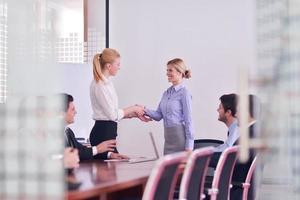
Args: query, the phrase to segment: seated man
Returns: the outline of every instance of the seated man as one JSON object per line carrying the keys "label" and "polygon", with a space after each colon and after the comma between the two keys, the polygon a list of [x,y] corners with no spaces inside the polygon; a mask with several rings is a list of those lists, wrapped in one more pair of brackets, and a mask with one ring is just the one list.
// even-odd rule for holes
{"label": "seated man", "polygon": [[224,143],[220,145],[215,148],[215,152],[212,157],[209,166],[215,168],[218,162],[219,158],[221,154],[225,149],[234,145],[237,141],[239,136],[237,118],[236,119],[237,105],[237,98],[238,98],[236,94],[225,94],[220,97],[220,101],[221,101],[217,110],[219,114],[218,120],[224,123],[228,128],[227,136],[228,136]]}
{"label": "seated man", "polygon": [[[250,138],[256,137],[258,132],[257,117],[259,113],[260,106],[259,99],[254,95],[249,95],[249,105],[248,126],[248,133]],[[242,163],[238,161],[240,160],[237,160],[234,170],[233,169],[232,182],[235,183],[233,182],[239,183],[243,183],[246,179],[247,174],[250,167],[255,156],[255,151],[252,149],[250,149],[248,162]],[[230,191],[230,199],[235,200],[242,200],[242,195],[243,191],[241,187],[234,185],[233,186]],[[254,194],[254,182],[253,180],[248,194],[248,198],[249,200],[253,200],[255,195]],[[238,121],[240,121],[240,115],[238,111],[237,115],[238,117]]]}
{"label": "seated man", "polygon": [[80,161],[87,160],[92,160],[94,155],[99,154],[101,159],[105,159],[109,158],[114,159],[128,159],[128,157],[120,154],[119,153],[109,152],[115,150],[113,149],[116,145],[116,140],[111,140],[105,141],[97,145],[90,148],[85,146],[81,144],[76,140],[75,135],[71,129],[67,127],[69,125],[73,123],[76,112],[76,110],[73,102],[73,98],[71,95],[67,94],[61,94],[62,97],[64,101],[63,103],[64,119],[66,125],[65,132],[65,140],[66,146],[69,146],[78,149]]}
{"label": "seated man", "polygon": [[[231,125],[229,127],[229,139],[230,137],[230,131],[234,130],[232,135],[234,136],[227,144],[223,143],[227,146],[223,149],[223,144],[216,148],[216,152],[214,153],[210,162],[209,166],[215,168],[222,152],[217,152],[221,146],[223,151],[225,148],[229,147],[228,144],[232,146],[238,144],[239,134],[237,129],[238,129],[236,121],[238,121],[239,121],[239,115],[237,112],[237,100],[235,96],[235,104],[234,102],[235,107],[230,108],[232,109],[231,113],[237,114],[237,119],[234,117],[234,122],[231,123],[235,124],[235,128],[231,130]],[[241,163],[237,160],[233,171],[232,180],[233,184],[235,182],[240,183],[244,182],[246,178],[249,169],[255,156],[255,152],[251,149],[248,161],[245,163]],[[256,121],[256,117],[258,113],[259,106],[259,102],[257,97],[253,95],[249,95],[249,114],[248,118],[249,134],[250,138],[255,137],[257,130]],[[242,195],[243,191],[241,187],[234,185],[233,186],[230,191],[230,199],[235,200],[242,200]],[[220,106],[218,110],[219,114],[219,120],[225,123],[228,126],[224,121],[231,121],[232,116],[227,113],[227,116],[223,118],[228,120],[220,120],[222,117],[226,115],[226,110],[223,116],[223,108],[222,107],[226,105],[222,103],[222,99]],[[254,199],[253,187],[250,187],[248,198],[250,200]]]}

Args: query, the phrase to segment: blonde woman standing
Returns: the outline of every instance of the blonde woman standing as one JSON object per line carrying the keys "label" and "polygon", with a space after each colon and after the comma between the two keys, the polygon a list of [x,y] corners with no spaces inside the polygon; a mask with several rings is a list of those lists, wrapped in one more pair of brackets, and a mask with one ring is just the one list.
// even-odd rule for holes
{"label": "blonde woman standing", "polygon": [[[117,75],[117,73],[120,68],[120,54],[115,49],[107,48],[103,50],[103,52],[94,56],[93,63],[93,79],[90,86],[90,97],[92,108],[93,114],[93,118],[95,122],[90,134],[90,141],[92,146],[98,145],[100,143],[104,141],[112,139],[116,139],[117,135],[117,127],[118,121],[124,118],[130,118],[134,116],[143,115],[144,113],[143,108],[137,106],[133,106],[121,109],[118,106],[118,98],[112,81],[110,78]],[[118,152],[116,148],[115,150],[116,154]],[[108,153],[108,158],[110,155]]]}
{"label": "blonde woman standing", "polygon": [[164,92],[161,100],[157,109],[158,110],[152,110],[145,108],[145,115],[149,117],[154,120],[159,121],[163,118],[164,124],[164,135],[165,139],[164,148],[164,155],[186,150],[189,151],[193,150],[194,142],[194,132],[192,120],[192,104],[191,102],[192,98],[188,90],[183,83],[183,78],[191,78],[191,71],[187,69],[182,59],[177,58],[170,60],[167,64],[167,73],[168,81],[173,85]]}

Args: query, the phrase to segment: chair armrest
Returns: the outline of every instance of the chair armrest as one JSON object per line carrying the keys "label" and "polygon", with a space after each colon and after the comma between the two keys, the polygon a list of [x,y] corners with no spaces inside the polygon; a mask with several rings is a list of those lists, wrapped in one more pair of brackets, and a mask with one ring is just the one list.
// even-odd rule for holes
{"label": "chair armrest", "polygon": [[243,188],[248,188],[252,185],[249,183],[243,183],[242,186],[243,184]]}
{"label": "chair armrest", "polygon": [[219,146],[219,145],[224,143],[224,141],[215,139],[198,139],[194,140],[194,149],[205,147],[210,146],[215,146],[213,147]]}
{"label": "chair armrest", "polygon": [[235,187],[243,188],[243,183],[239,182],[232,182],[231,185]]}
{"label": "chair armrest", "polygon": [[208,189],[208,194],[210,195],[214,195],[218,194],[218,189],[216,188],[212,188]]}

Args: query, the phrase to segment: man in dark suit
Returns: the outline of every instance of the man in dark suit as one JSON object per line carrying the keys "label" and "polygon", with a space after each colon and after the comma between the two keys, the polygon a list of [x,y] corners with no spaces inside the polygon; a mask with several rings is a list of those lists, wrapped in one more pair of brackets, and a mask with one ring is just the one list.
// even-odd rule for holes
{"label": "man in dark suit", "polygon": [[119,153],[115,153],[113,152],[115,147],[116,147],[116,140],[108,140],[101,143],[96,146],[88,147],[85,146],[80,143],[76,140],[74,132],[68,127],[67,126],[73,123],[74,123],[74,118],[77,112],[76,111],[75,106],[73,102],[74,100],[72,96],[68,94],[61,94],[62,97],[64,102],[63,103],[64,119],[66,124],[65,133],[65,142],[66,146],[72,147],[78,149],[80,161],[88,160],[92,160],[94,156],[98,154],[101,159],[128,159],[128,157],[120,154]]}
{"label": "man in dark suit", "polygon": [[[254,95],[249,95],[249,109],[248,124],[249,128],[248,129],[249,137],[252,138],[256,136],[258,132],[257,117],[259,113],[259,109],[260,105],[258,98]],[[252,149],[250,149],[248,162],[242,163],[237,160],[233,173],[232,178],[232,182],[235,183],[243,183],[246,179],[247,174],[255,156],[255,151]],[[230,199],[235,200],[242,200],[242,195],[243,191],[241,187],[234,184],[230,191]],[[248,200],[253,200],[254,198],[254,182],[253,180],[248,194]],[[238,121],[240,117],[238,112]]]}

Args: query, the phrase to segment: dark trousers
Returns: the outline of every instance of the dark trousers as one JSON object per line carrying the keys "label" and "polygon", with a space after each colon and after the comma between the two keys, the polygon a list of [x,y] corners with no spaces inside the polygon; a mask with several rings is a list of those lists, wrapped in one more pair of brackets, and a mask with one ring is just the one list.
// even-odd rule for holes
{"label": "dark trousers", "polygon": [[[242,200],[243,194],[243,189],[241,187],[233,186],[230,191],[230,200]],[[248,195],[248,200],[254,200],[254,186],[253,188],[254,183],[251,183],[251,187],[249,188]]]}
{"label": "dark trousers", "polygon": [[[117,135],[117,122],[111,121],[96,120],[94,125],[91,131],[89,139],[92,146],[95,146],[106,140],[116,139]],[[115,148],[114,152],[117,153],[118,153],[117,149]],[[96,158],[97,158],[98,155],[97,155],[93,157]]]}

